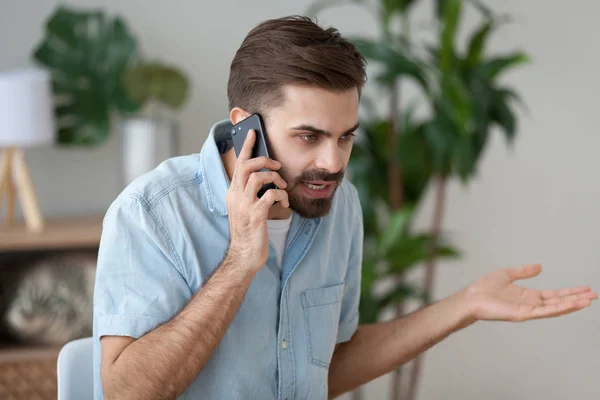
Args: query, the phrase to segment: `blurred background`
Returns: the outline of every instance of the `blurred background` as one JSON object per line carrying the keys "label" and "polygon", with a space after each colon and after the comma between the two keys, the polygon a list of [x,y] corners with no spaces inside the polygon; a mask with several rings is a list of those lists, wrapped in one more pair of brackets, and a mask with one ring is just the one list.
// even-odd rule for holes
{"label": "blurred background", "polygon": [[[0,306],[2,313],[0,356],[0,399],[56,398],[56,352],[65,342],[91,334],[91,293],[102,214],[128,182],[166,158],[199,151],[213,123],[228,117],[226,90],[230,61],[248,31],[265,19],[293,14],[315,13],[321,26],[333,25],[356,42],[369,61],[369,81],[361,111],[363,131],[352,160],[350,177],[359,187],[367,218],[362,313],[363,322],[392,318],[454,293],[493,269],[540,262],[544,273],[523,285],[552,289],[586,284],[598,291],[600,275],[597,241],[600,160],[596,155],[600,140],[596,133],[599,58],[594,49],[596,2],[579,0],[572,3],[535,0],[478,1],[378,1],[316,2],[307,0],[203,1],[79,0],[60,2],[48,0],[0,0],[0,147],[4,149],[0,173]],[[593,307],[558,319],[522,323],[479,323],[453,335],[401,370],[374,381],[344,399],[550,399],[595,398],[600,392],[594,373],[600,369],[600,318]],[[72,44],[76,51],[57,45],[57,38]],[[53,102],[59,106],[52,115],[44,113]]]}

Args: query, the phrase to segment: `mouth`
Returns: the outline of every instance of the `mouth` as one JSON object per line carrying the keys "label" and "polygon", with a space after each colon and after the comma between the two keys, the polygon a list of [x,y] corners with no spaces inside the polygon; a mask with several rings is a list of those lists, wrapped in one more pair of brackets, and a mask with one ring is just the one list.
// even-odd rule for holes
{"label": "mouth", "polygon": [[326,198],[330,196],[335,188],[336,182],[318,181],[312,181],[310,182],[302,182],[302,186],[303,190],[308,197],[315,198]]}

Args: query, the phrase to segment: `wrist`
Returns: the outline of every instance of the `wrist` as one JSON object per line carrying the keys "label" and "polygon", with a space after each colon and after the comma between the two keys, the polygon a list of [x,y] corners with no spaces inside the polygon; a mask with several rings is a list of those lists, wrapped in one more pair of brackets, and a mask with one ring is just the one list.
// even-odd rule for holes
{"label": "wrist", "polygon": [[258,263],[253,262],[253,258],[248,251],[244,249],[244,247],[231,244],[230,245],[225,256],[224,263],[233,266],[238,270],[242,270],[248,272],[255,272],[261,267],[256,265]]}
{"label": "wrist", "polygon": [[454,308],[456,312],[457,322],[459,329],[461,329],[473,324],[479,320],[477,310],[477,304],[475,295],[470,288],[466,288],[452,295],[452,300],[454,304]]}

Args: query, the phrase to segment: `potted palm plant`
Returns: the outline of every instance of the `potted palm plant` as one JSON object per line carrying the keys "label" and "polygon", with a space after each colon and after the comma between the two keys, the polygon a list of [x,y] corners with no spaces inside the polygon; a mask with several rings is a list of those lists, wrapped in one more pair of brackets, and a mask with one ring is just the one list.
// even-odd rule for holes
{"label": "potted palm plant", "polygon": [[[511,19],[496,14],[482,2],[475,0],[436,0],[431,14],[436,30],[433,42],[421,42],[413,37],[414,17],[411,12],[419,0],[381,0],[375,3],[362,0],[346,0],[366,8],[377,18],[380,31],[377,38],[353,37],[349,38],[367,60],[378,67],[374,79],[377,98],[387,98],[388,104],[384,111],[375,107],[364,107],[369,111],[361,122],[362,136],[358,139],[350,161],[350,176],[359,191],[364,215],[365,233],[362,288],[360,310],[362,323],[373,322],[381,318],[384,312],[392,308],[397,316],[404,314],[407,300],[418,300],[423,307],[431,302],[437,261],[457,257],[460,253],[448,241],[442,231],[447,182],[457,178],[466,185],[475,176],[489,137],[496,130],[502,131],[508,143],[513,143],[517,133],[517,117],[514,106],[521,101],[516,91],[502,83],[502,75],[507,71],[528,61],[528,57],[521,51],[492,55],[487,46],[490,35]],[[410,367],[404,366],[395,372],[390,393],[390,399],[415,399],[423,359],[419,356]],[[413,226],[414,215],[428,190],[434,190],[434,207],[430,228],[424,232],[417,232]],[[473,7],[481,17],[479,23],[470,33],[464,46],[459,46],[457,32],[466,7]],[[335,0],[320,0],[311,6],[307,14],[314,17],[325,8],[343,3]],[[419,89],[414,99],[402,98],[401,83],[410,80]],[[415,284],[407,282],[406,273],[418,267],[424,267],[424,281]],[[381,281],[391,282],[386,292],[375,290]],[[362,100],[364,106],[372,104],[368,97]],[[360,389],[354,392],[355,398],[362,398]],[[408,368],[408,379],[402,378]]]}

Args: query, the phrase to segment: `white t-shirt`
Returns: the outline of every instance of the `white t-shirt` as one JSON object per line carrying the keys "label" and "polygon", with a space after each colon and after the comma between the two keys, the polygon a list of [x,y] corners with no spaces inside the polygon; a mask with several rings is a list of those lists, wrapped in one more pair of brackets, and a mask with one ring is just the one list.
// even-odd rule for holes
{"label": "white t-shirt", "polygon": [[287,241],[287,237],[291,224],[292,219],[291,215],[288,219],[274,220],[267,220],[267,223],[269,240],[275,251],[277,256],[277,263],[280,269],[281,269],[284,253]]}

